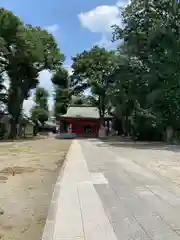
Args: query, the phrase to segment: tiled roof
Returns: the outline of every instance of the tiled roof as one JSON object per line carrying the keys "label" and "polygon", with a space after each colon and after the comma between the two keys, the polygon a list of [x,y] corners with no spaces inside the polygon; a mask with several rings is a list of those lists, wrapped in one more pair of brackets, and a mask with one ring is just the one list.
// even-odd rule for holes
{"label": "tiled roof", "polygon": [[[76,107],[70,107],[67,112],[66,114],[60,116],[62,117],[79,118],[84,118],[88,119],[90,118],[95,119],[99,119],[100,117],[98,108],[94,107],[84,106],[79,107],[80,106]],[[107,118],[112,118],[112,116],[108,115],[104,116]]]}

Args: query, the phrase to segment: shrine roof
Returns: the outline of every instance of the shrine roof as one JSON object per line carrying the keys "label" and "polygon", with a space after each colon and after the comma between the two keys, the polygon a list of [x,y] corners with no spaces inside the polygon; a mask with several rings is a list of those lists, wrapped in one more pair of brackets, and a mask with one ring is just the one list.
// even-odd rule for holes
{"label": "shrine roof", "polygon": [[[94,107],[84,106],[72,106],[74,107],[69,107],[66,114],[62,115],[60,115],[60,117],[65,118],[74,118],[91,119],[99,119],[100,117],[98,108]],[[112,118],[112,116],[107,114],[106,113],[105,118]]]}

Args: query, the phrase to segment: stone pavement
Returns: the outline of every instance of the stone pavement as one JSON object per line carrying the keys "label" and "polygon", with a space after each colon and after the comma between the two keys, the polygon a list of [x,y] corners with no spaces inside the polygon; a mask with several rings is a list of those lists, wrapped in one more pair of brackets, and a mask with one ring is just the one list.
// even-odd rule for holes
{"label": "stone pavement", "polygon": [[62,179],[57,181],[57,189],[61,188],[59,193],[57,190],[56,203],[56,211],[54,211],[56,218],[53,223],[49,221],[49,225],[53,224],[54,228],[47,231],[48,227],[46,226],[43,240],[47,240],[51,239],[56,240],[175,240],[180,239],[180,219],[179,215],[180,209],[180,188],[169,180],[146,168],[140,166],[129,159],[121,158],[120,154],[114,148],[95,140],[75,140],[71,146],[67,158],[67,162]]}
{"label": "stone pavement", "polygon": [[[62,178],[58,179],[54,194],[52,202],[50,209],[50,211],[45,228],[43,236],[43,240],[51,240],[49,239],[58,240],[93,240],[97,239],[110,240],[117,240],[116,236],[104,210],[103,206],[93,185],[93,180],[91,175],[88,170],[87,166],[78,141],[75,140],[72,144],[69,151],[67,155],[67,159],[66,164]],[[58,187],[60,187],[60,192],[58,192]],[[55,203],[55,207],[52,206]]]}

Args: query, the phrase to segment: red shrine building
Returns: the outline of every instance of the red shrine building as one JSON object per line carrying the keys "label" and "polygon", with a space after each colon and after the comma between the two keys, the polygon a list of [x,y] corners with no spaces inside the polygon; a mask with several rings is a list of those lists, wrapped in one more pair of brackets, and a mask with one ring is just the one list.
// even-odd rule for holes
{"label": "red shrine building", "polygon": [[[62,133],[63,134],[68,133],[70,132],[78,137],[98,137],[99,130],[100,124],[100,117],[98,108],[94,107],[80,106],[76,107],[70,107],[65,115],[61,115],[59,121],[60,119],[60,134]],[[108,130],[110,123],[111,121],[112,123],[112,116],[106,114],[105,119],[105,127],[106,125]]]}

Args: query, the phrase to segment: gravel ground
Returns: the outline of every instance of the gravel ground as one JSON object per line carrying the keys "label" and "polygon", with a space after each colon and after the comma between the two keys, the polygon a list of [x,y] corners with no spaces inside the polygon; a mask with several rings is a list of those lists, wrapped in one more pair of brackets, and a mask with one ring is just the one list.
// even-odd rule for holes
{"label": "gravel ground", "polygon": [[57,140],[53,138],[10,143],[0,143],[0,240],[40,240],[41,238],[47,215],[55,183],[59,172],[62,165],[71,142],[70,140]]}

